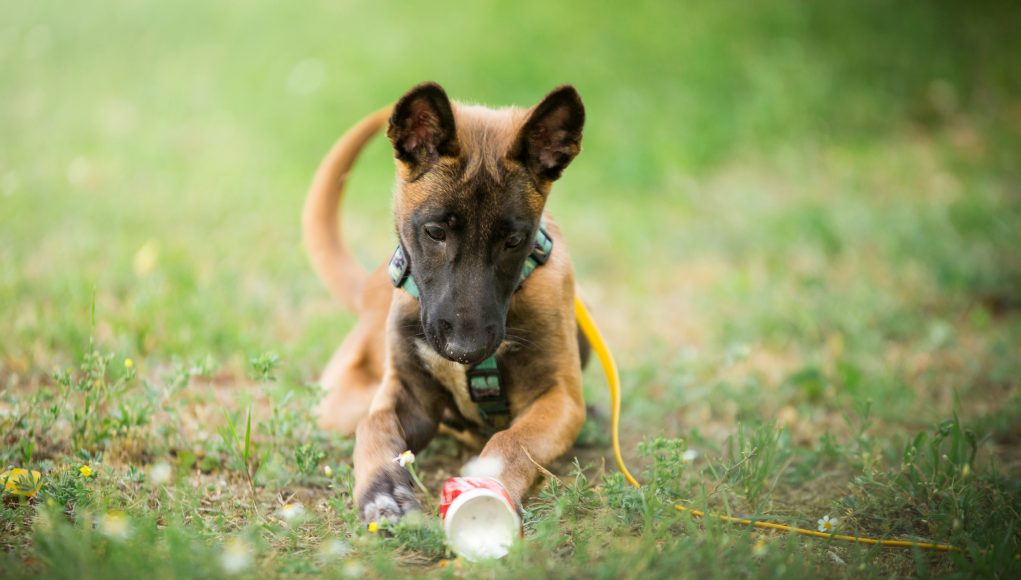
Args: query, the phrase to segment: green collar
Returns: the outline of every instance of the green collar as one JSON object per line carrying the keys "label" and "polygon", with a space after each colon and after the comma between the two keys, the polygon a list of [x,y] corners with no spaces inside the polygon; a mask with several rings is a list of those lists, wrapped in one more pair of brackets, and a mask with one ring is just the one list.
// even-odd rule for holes
{"label": "green collar", "polygon": [[[502,430],[509,425],[510,411],[506,395],[502,390],[499,367],[495,355],[488,358],[466,371],[468,388],[471,399],[476,405],[490,432]],[[546,263],[553,249],[553,240],[547,231],[544,217],[534,239],[532,251],[526,259],[519,278],[518,290],[536,268]],[[388,274],[394,287],[403,289],[414,298],[420,299],[420,292],[410,272],[410,261],[399,243],[388,265]]]}

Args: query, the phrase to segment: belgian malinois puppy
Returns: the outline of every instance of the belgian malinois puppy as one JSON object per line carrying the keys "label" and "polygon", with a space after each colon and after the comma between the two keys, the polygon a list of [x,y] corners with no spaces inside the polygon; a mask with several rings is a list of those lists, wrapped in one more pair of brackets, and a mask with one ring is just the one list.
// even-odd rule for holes
{"label": "belgian malinois puppy", "polygon": [[[329,362],[320,380],[328,393],[318,409],[321,427],[356,436],[354,459],[356,501],[362,521],[395,521],[418,506],[407,471],[393,461],[403,450],[421,450],[443,425],[480,434],[481,456],[498,458],[503,467],[500,480],[518,503],[538,476],[537,464],[547,465],[571,447],[586,417],[581,388],[582,353],[589,347],[579,335],[573,308],[575,285],[571,262],[559,228],[543,211],[553,184],[580,151],[584,116],[583,103],[573,86],[559,86],[531,109],[494,109],[451,102],[439,84],[425,83],[413,88],[394,105],[366,117],[344,134],[320,164],[307,198],[303,219],[304,240],[316,271],[340,303],[360,314],[359,321]],[[360,150],[385,123],[397,163],[393,212],[400,248],[392,261],[369,275],[346,250],[338,227],[338,208],[346,178]],[[479,385],[496,376],[496,391],[476,391],[472,373],[481,365],[488,368]],[[480,404],[497,391],[504,407]]]}

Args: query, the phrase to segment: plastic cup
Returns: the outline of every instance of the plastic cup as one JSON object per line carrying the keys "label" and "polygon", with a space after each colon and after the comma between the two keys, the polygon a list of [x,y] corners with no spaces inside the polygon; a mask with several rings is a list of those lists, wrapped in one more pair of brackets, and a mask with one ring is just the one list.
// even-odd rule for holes
{"label": "plastic cup", "polygon": [[455,553],[469,561],[501,558],[507,554],[513,542],[523,534],[521,521],[510,495],[498,480],[487,477],[455,477],[447,480],[442,487],[440,510],[448,545]]}

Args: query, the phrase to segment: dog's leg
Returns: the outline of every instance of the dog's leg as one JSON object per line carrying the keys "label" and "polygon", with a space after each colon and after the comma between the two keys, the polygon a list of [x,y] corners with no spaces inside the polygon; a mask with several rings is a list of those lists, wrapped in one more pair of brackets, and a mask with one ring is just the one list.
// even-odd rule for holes
{"label": "dog's leg", "polygon": [[345,436],[353,435],[358,424],[368,413],[381,380],[381,373],[375,368],[369,355],[371,346],[363,332],[358,332],[362,325],[360,323],[339,348],[322,374],[321,383],[327,394],[317,407],[319,427],[325,430],[335,431]]}
{"label": "dog's leg", "polygon": [[[387,293],[379,291],[378,275],[369,279],[369,289],[377,293],[362,299],[365,307],[361,318],[335,353],[322,374],[320,381],[327,394],[318,406],[318,425],[323,429],[337,432],[346,436],[353,435],[359,422],[367,415],[383,376],[384,328],[388,310]],[[389,290],[389,286],[385,286],[383,290]]]}
{"label": "dog's leg", "polygon": [[361,518],[366,523],[387,521],[394,523],[407,513],[421,509],[415,497],[409,472],[393,459],[408,448],[414,452],[420,451],[436,433],[439,419],[422,406],[414,395],[403,386],[394,373],[389,373],[384,379],[369,414],[358,426],[354,453],[355,497]]}
{"label": "dog's leg", "polygon": [[539,472],[535,463],[545,467],[571,448],[585,419],[585,407],[581,397],[580,378],[571,377],[553,387],[528,406],[513,422],[509,428],[494,434],[480,455],[484,457],[496,457],[502,461],[503,469],[500,479],[518,504],[534,482]]}

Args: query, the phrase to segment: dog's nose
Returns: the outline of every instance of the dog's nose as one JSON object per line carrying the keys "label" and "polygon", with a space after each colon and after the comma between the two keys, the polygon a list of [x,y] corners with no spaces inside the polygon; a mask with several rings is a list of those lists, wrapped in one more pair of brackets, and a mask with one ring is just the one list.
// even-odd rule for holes
{"label": "dog's nose", "polygon": [[441,319],[438,326],[442,347],[438,349],[442,355],[451,360],[462,364],[471,365],[477,364],[492,354],[502,338],[498,339],[496,325],[490,324],[480,329],[476,324],[464,323],[457,325]]}
{"label": "dog's nose", "polygon": [[476,365],[489,356],[489,349],[487,345],[481,345],[460,343],[455,340],[451,340],[446,343],[444,355],[449,359],[467,365]]}

